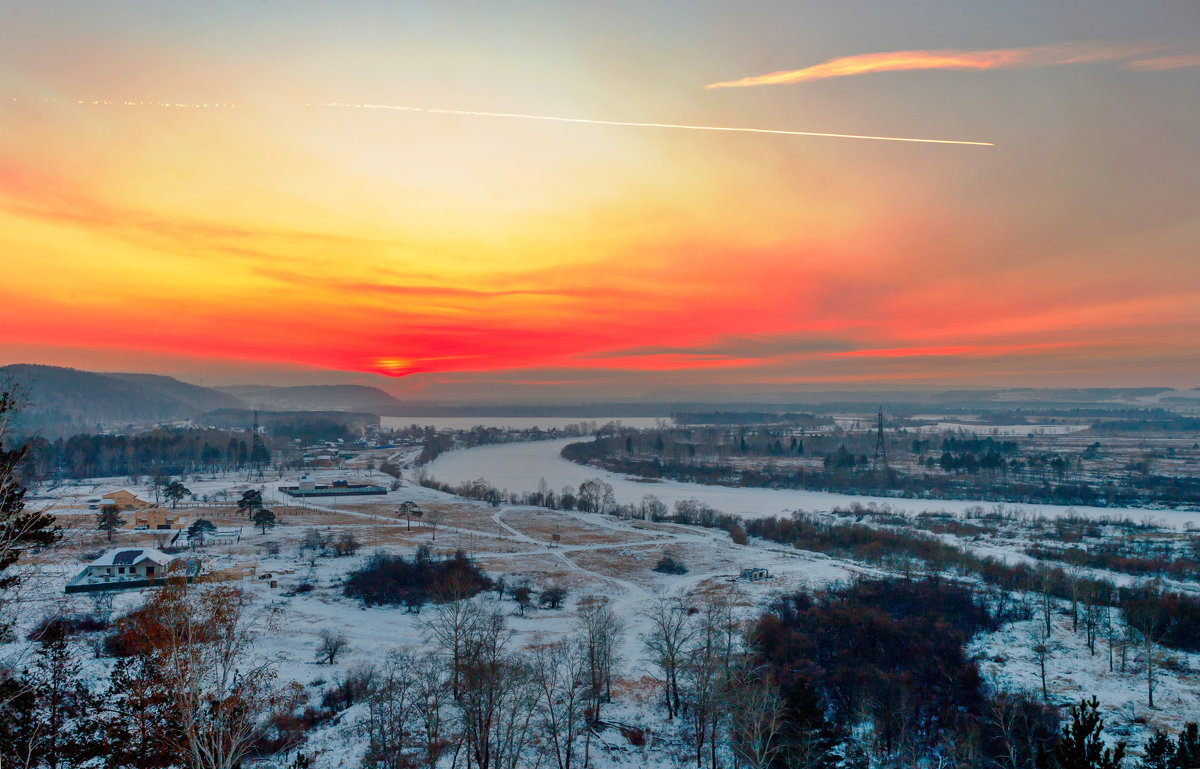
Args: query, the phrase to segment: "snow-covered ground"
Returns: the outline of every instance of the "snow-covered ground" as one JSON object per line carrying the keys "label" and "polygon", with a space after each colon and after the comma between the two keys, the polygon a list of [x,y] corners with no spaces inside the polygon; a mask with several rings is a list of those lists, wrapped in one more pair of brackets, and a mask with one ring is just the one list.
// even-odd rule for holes
{"label": "snow-covered ground", "polygon": [[[970,500],[927,500],[866,496],[813,491],[725,487],[673,481],[650,482],[565,460],[560,455],[562,447],[577,439],[483,446],[447,452],[425,467],[426,472],[440,481],[457,484],[482,478],[499,488],[517,492],[535,492],[542,478],[555,491],[566,485],[575,487],[588,478],[599,478],[612,485],[617,503],[636,504],[647,494],[653,494],[670,506],[679,500],[698,499],[724,512],[738,514],[746,518],[786,515],[795,510],[824,511],[857,503],[887,505],[897,512],[914,513],[929,511],[961,512],[976,507],[994,508],[996,503]],[[1099,518],[1127,517],[1137,521],[1149,518],[1180,528],[1189,523],[1200,524],[1200,512],[1130,508],[1067,507],[1043,504],[1005,505],[1009,511],[1021,510],[1028,514],[1053,518],[1065,515],[1079,515]]]}
{"label": "snow-covered ground", "polygon": [[[652,736],[646,748],[635,748],[614,729],[604,732],[593,762],[599,767],[670,765],[681,751],[676,725],[667,722],[647,679],[652,671],[639,638],[649,629],[646,605],[655,595],[727,583],[739,589],[743,617],[757,616],[778,594],[889,573],[875,567],[760,541],[736,546],[724,531],[527,507],[492,507],[405,482],[400,488],[380,497],[342,497],[305,504],[278,494],[276,486],[295,483],[296,474],[261,479],[239,475],[183,479],[197,498],[187,510],[220,525],[243,525],[241,541],[199,551],[213,569],[254,562],[257,574],[240,582],[259,608],[279,608],[277,625],[258,639],[256,653],[275,658],[281,680],[304,684],[315,705],[323,687],[358,667],[378,663],[390,649],[407,646],[429,651],[418,616],[399,608],[364,607],[342,595],[340,581],[377,549],[406,554],[422,543],[444,552],[463,547],[490,573],[512,584],[527,581],[537,590],[553,584],[568,587],[569,596],[562,610],[535,610],[521,617],[510,598],[480,597],[506,613],[520,647],[572,633],[577,601],[588,594],[608,597],[626,624],[617,699],[605,719],[647,728]],[[635,502],[651,491],[668,503],[693,496],[728,512],[769,516],[798,508],[813,511],[870,499],[855,496],[714,487],[677,483],[645,484],[559,459],[562,441],[484,447],[445,454],[428,469],[442,481],[484,479],[512,490],[534,490],[542,477],[555,488],[597,476],[613,484],[619,502]],[[1200,707],[1200,655],[1171,653],[1173,670],[1160,675],[1154,712],[1144,708],[1144,678],[1133,656],[1124,674],[1109,674],[1104,650],[1093,657],[1059,617],[1049,668],[1050,697],[1060,703],[1096,692],[1109,711],[1106,722],[1137,746],[1155,723],[1179,725]],[[121,531],[111,546],[97,530],[86,500],[123,487],[152,500],[146,484],[134,487],[127,479],[103,479],[39,490],[36,505],[49,505],[68,529],[63,546],[41,563],[43,591],[22,607],[20,637],[45,614],[89,611],[92,598],[62,594],[62,586],[86,562],[85,554],[123,545],[155,545],[155,532]],[[1026,623],[1012,623],[972,644],[990,684],[1001,688],[1034,691],[1041,685]],[[318,753],[314,767],[358,767],[365,744],[356,726],[362,707],[357,705],[311,734],[304,751]],[[236,498],[248,488],[260,489],[282,524],[263,535],[235,511]],[[326,535],[352,534],[364,545],[355,557],[316,557],[300,545],[311,527]],[[1026,560],[1019,535],[967,538],[944,535],[949,542],[1012,560]],[[391,479],[367,469],[394,451],[361,454],[349,469],[314,471],[319,484],[342,478],[385,483]],[[320,631],[339,630],[349,637],[349,651],[333,665],[318,664],[314,657]],[[436,533],[423,521],[410,526],[395,513],[407,499],[442,515]],[[913,513],[928,509],[959,511],[972,504],[885,499],[895,510]],[[656,574],[652,567],[664,552],[688,565],[687,575]],[[772,578],[755,584],[736,580],[741,568],[769,568]],[[146,596],[133,591],[119,594],[113,608],[118,614],[139,605]],[[1075,511],[1106,515],[1169,518],[1165,511]],[[108,663],[80,644],[79,649],[100,680]],[[0,657],[28,653],[29,643],[0,644]],[[1065,509],[1030,505],[1026,511],[1054,517]],[[311,592],[287,596],[301,582],[315,585]]]}

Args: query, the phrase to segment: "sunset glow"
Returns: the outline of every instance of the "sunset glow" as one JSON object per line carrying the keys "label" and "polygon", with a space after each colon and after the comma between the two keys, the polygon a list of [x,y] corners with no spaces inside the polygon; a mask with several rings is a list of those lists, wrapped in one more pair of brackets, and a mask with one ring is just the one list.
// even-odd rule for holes
{"label": "sunset glow", "polygon": [[[1133,9],[1090,15],[1077,43],[1018,37],[1008,9],[992,10],[1007,43],[965,24],[925,36],[917,15],[856,33],[851,12],[779,19],[714,8],[635,10],[637,25],[597,9],[490,7],[465,19],[440,6],[221,4],[171,15],[135,1],[107,10],[47,1],[10,10],[0,46],[0,232],[5,278],[0,284],[0,358],[108,370],[143,370],[237,381],[301,370],[423,397],[478,397],[534,391],[625,396],[672,388],[787,388],[829,383],[1200,385],[1200,154],[1196,150],[1195,50],[1176,38],[1169,4],[1151,21],[1126,22]],[[927,68],[957,70],[931,89]],[[709,88],[774,83],[790,88]],[[889,71],[887,78],[841,76]]]}

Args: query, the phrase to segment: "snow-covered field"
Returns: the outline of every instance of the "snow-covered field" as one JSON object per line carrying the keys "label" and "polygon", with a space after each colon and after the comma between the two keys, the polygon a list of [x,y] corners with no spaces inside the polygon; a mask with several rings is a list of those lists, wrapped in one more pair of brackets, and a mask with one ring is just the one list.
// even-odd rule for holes
{"label": "snow-covered field", "polygon": [[[304,505],[276,493],[275,486],[295,482],[295,475],[257,479],[231,475],[185,481],[198,499],[187,509],[220,525],[243,525],[241,541],[200,550],[212,570],[252,562],[257,574],[239,582],[258,607],[278,609],[279,625],[258,638],[256,653],[275,658],[281,680],[300,682],[316,703],[324,686],[358,667],[378,663],[391,648],[429,649],[418,616],[399,608],[366,608],[342,595],[340,580],[378,549],[409,555],[421,543],[443,552],[462,547],[490,573],[512,584],[527,580],[535,590],[562,584],[570,593],[562,610],[537,609],[522,617],[510,598],[480,597],[505,612],[521,647],[572,633],[577,602],[590,594],[609,598],[627,626],[620,652],[620,695],[607,718],[649,729],[648,746],[635,748],[615,730],[603,732],[593,762],[597,767],[673,765],[681,750],[677,724],[668,723],[646,679],[653,672],[639,638],[650,629],[645,607],[655,595],[730,583],[738,588],[743,617],[756,616],[778,594],[889,573],[863,564],[755,540],[739,547],[723,531],[526,507],[493,507],[408,483],[382,497],[343,497]],[[728,512],[769,516],[798,508],[813,511],[870,499],[843,495],[719,488],[679,483],[646,484],[566,462],[557,456],[563,441],[491,446],[445,454],[427,469],[442,481],[458,482],[482,477],[511,490],[534,490],[542,477],[555,488],[599,476],[611,483],[620,502],[635,502],[651,491],[666,502],[695,497]],[[1200,655],[1174,654],[1174,670],[1159,674],[1156,711],[1145,708],[1138,660],[1131,659],[1126,673],[1108,674],[1106,655],[1091,656],[1069,629],[1058,631],[1049,666],[1051,699],[1062,704],[1096,692],[1108,711],[1107,723],[1137,746],[1155,724],[1179,725],[1200,708]],[[115,489],[130,488],[145,500],[153,493],[124,479],[104,479],[39,491],[37,505],[49,505],[68,529],[62,548],[44,558],[42,591],[22,608],[20,637],[45,614],[89,611],[91,597],[62,595],[62,586],[85,563],[86,554],[122,545],[155,545],[155,532],[121,531],[111,546],[97,530],[86,500]],[[988,681],[997,687],[1033,691],[1041,685],[1026,623],[1014,623],[973,642]],[[363,714],[359,704],[311,734],[303,750],[317,754],[314,767],[358,767],[365,744],[356,724]],[[260,489],[282,523],[264,535],[237,514],[234,501],[249,488]],[[301,545],[312,527],[327,535],[353,534],[364,546],[351,557],[317,557]],[[318,483],[336,479],[391,480],[368,472],[366,460],[403,459],[388,452],[360,455],[349,469],[316,471]],[[314,654],[321,630],[345,632],[350,650],[333,665],[317,664]],[[395,515],[400,502],[410,500],[443,516],[436,533],[424,523],[409,526]],[[1026,558],[1012,542],[947,539],[1014,560]],[[972,504],[880,499],[899,511],[961,510]],[[656,574],[651,568],[664,552],[688,565],[687,575]],[[769,568],[772,577],[756,584],[737,580],[741,568]],[[1080,513],[1168,518],[1164,511],[1076,510]],[[137,607],[146,596],[132,591],[117,595],[116,613]],[[108,660],[95,658],[81,642],[79,651],[101,680]],[[0,656],[28,654],[27,642],[0,645]],[[1030,505],[1028,512],[1054,517],[1064,509]],[[286,595],[302,581],[316,586],[310,593]],[[1200,515],[1174,519],[1176,526]]]}
{"label": "snow-covered field", "polygon": [[[636,504],[647,494],[653,494],[669,506],[680,500],[698,499],[724,512],[737,514],[747,518],[786,515],[795,510],[824,511],[853,504],[887,505],[897,512],[913,513],[936,511],[959,513],[974,507],[992,508],[996,503],[970,500],[928,500],[865,496],[814,491],[724,487],[673,481],[647,482],[636,478],[570,462],[559,455],[562,447],[577,439],[484,446],[447,452],[425,467],[425,471],[440,481],[458,484],[482,478],[499,488],[517,492],[535,492],[542,478],[555,491],[566,485],[575,487],[588,478],[599,478],[612,485],[617,503]],[[1149,518],[1180,528],[1188,524],[1200,525],[1200,512],[1130,508],[1067,507],[1042,504],[1005,505],[1010,512],[1019,509],[1032,516],[1057,517],[1064,515],[1079,515],[1099,518],[1127,517],[1137,521]]]}

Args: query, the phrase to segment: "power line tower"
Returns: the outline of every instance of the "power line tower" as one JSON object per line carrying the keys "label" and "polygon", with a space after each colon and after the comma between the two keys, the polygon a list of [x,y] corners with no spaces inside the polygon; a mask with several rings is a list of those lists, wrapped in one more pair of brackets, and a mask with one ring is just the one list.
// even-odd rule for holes
{"label": "power line tower", "polygon": [[884,424],[882,406],[880,405],[877,418],[876,443],[873,460],[873,469],[877,471],[881,469],[887,469],[887,461],[884,437]]}

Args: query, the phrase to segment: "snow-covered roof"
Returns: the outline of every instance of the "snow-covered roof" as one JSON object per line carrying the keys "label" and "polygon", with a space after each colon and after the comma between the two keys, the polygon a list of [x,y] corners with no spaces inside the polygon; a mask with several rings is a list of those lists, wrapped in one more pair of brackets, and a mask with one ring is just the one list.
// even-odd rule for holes
{"label": "snow-covered roof", "polygon": [[174,557],[154,548],[128,548],[126,549],[117,549],[110,551],[91,563],[90,566],[135,565],[145,560],[149,560],[159,565],[165,565],[171,562]]}

